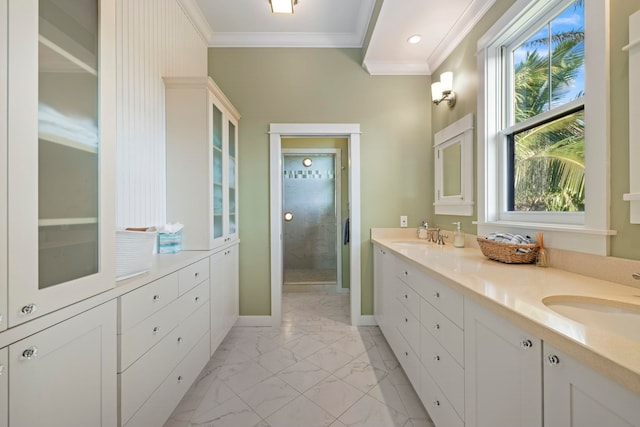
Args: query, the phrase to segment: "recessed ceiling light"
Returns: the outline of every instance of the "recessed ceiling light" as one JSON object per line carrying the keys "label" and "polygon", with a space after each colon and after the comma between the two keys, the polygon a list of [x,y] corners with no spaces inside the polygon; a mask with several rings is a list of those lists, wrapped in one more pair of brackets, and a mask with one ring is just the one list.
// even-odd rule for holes
{"label": "recessed ceiling light", "polygon": [[416,34],[411,36],[406,41],[411,44],[416,44],[420,42],[421,41],[421,37],[419,34]]}

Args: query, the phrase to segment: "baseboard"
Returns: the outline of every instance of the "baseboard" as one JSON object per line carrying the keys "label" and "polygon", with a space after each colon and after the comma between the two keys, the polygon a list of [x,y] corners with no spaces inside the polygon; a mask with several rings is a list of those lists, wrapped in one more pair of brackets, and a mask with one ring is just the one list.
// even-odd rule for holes
{"label": "baseboard", "polygon": [[360,317],[359,326],[377,326],[377,323],[374,316],[372,315],[361,315]]}
{"label": "baseboard", "polygon": [[238,320],[236,321],[235,326],[239,326],[246,327],[250,326],[255,327],[259,327],[272,326],[272,316],[260,316],[254,315],[256,316],[239,316]]}

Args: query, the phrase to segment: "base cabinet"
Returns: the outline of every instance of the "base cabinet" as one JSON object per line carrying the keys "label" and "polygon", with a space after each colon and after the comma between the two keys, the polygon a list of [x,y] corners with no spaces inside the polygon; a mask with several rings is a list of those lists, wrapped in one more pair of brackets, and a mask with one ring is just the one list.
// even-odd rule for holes
{"label": "base cabinet", "polygon": [[542,427],[542,369],[541,365],[542,345],[541,340],[523,331],[466,298],[465,303],[465,404],[466,426],[481,427]]}
{"label": "base cabinet", "polygon": [[544,348],[545,361],[544,366],[544,427],[640,427],[640,396],[634,394],[549,345],[545,343]]}
{"label": "base cabinet", "polygon": [[210,322],[211,342],[210,354],[213,354],[221,342],[238,319],[239,310],[239,243],[226,248],[214,254],[210,258],[210,264],[211,278],[210,282],[211,306]]}
{"label": "base cabinet", "polygon": [[9,391],[11,398],[9,404],[9,424],[13,427],[27,427],[45,424],[49,427],[115,426],[117,422],[117,390],[115,373],[117,368],[116,313],[116,301],[111,301],[17,342],[9,346]]}
{"label": "base cabinet", "polygon": [[0,351],[0,427],[8,427],[8,349],[3,347]]}

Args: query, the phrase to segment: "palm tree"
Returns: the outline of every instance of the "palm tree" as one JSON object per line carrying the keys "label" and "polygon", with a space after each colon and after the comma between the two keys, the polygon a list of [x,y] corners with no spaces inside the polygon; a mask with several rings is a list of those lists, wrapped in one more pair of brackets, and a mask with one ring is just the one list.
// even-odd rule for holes
{"label": "palm tree", "polygon": [[[580,110],[514,135],[514,198],[512,208],[517,211],[584,211],[584,110]],[[528,50],[524,58],[515,68],[515,120],[520,122],[548,110],[555,102],[565,99],[584,63],[584,30],[572,30],[553,34],[550,41],[546,38],[534,39],[522,46]],[[549,46],[550,56],[534,48],[541,45]]]}

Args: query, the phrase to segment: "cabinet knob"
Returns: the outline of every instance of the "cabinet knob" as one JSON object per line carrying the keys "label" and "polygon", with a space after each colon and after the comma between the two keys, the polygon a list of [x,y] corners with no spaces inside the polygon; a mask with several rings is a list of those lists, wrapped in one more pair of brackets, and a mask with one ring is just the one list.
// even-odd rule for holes
{"label": "cabinet knob", "polygon": [[200,297],[198,296],[197,295],[194,299],[196,303],[199,301]]}
{"label": "cabinet knob", "polygon": [[160,327],[159,326],[155,326],[153,329],[153,333],[156,334],[160,331]]}
{"label": "cabinet knob", "polygon": [[24,306],[21,308],[21,313],[25,315],[30,315],[37,311],[37,309],[36,305],[32,303]]}
{"label": "cabinet knob", "polygon": [[406,276],[408,276],[408,271],[404,271],[403,274]]}
{"label": "cabinet knob", "polygon": [[154,301],[158,301],[160,300],[160,296],[159,294],[155,294],[153,297],[153,301],[156,302]]}
{"label": "cabinet knob", "polygon": [[405,294],[404,297],[406,299],[408,299],[408,294]]}
{"label": "cabinet knob", "polygon": [[183,377],[182,376],[178,376],[177,381],[178,379],[178,383],[182,382],[183,381]]}
{"label": "cabinet knob", "polygon": [[178,343],[182,343],[183,339],[182,337],[178,337],[177,340]]}
{"label": "cabinet knob", "polygon": [[22,359],[30,360],[36,357],[38,353],[37,347],[33,346],[32,347],[25,349],[22,353]]}
{"label": "cabinet knob", "polygon": [[199,276],[199,272],[195,272],[194,277],[198,278],[197,277]]}
{"label": "cabinet knob", "polygon": [[437,400],[435,402],[434,400],[434,405],[436,406],[440,406],[440,402],[441,401]]}
{"label": "cabinet knob", "polygon": [[408,323],[408,318],[405,317],[404,321],[405,319],[405,323]]}
{"label": "cabinet knob", "polygon": [[521,341],[521,345],[523,349],[531,349],[533,346],[533,344],[531,340],[529,339],[524,339]]}
{"label": "cabinet knob", "polygon": [[439,361],[441,360],[439,355],[435,355],[434,357],[434,361],[438,362]]}
{"label": "cabinet knob", "polygon": [[404,352],[404,354],[407,358],[409,354],[408,353],[408,352]]}
{"label": "cabinet knob", "polygon": [[439,330],[441,326],[440,325],[439,323],[435,323],[433,328],[435,329],[433,330]]}
{"label": "cabinet knob", "polygon": [[433,296],[436,298],[440,298],[440,293],[437,291],[433,293]]}
{"label": "cabinet knob", "polygon": [[551,366],[557,366],[560,362],[559,356],[551,354],[547,356],[547,363]]}

